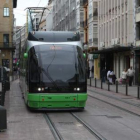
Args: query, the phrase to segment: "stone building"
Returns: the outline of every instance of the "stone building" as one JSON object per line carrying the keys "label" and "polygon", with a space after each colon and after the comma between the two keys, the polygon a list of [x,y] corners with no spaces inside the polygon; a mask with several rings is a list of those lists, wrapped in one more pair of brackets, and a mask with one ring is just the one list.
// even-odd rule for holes
{"label": "stone building", "polygon": [[0,3],[0,65],[5,66],[8,68],[10,68],[10,73],[12,76],[12,71],[13,57],[13,53],[15,48],[15,44],[13,42],[13,28],[14,24],[13,26],[14,21],[13,12],[13,8],[16,8],[17,4],[17,0],[1,0]]}
{"label": "stone building", "polygon": [[105,67],[107,71],[111,69],[112,70],[113,70],[116,75],[117,78],[121,77],[121,72],[122,74],[123,69],[127,69],[131,66],[135,67],[134,64],[134,58],[133,54],[131,50],[135,45],[135,0],[100,0],[98,4],[98,51],[93,52],[100,55],[100,71]]}

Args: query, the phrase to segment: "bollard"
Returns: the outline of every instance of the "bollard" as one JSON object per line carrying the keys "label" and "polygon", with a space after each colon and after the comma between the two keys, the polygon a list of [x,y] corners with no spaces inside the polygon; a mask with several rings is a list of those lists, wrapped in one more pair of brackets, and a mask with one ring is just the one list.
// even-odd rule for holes
{"label": "bollard", "polygon": [[4,106],[5,98],[5,83],[3,81],[2,85],[1,98],[1,104],[0,105]]}
{"label": "bollard", "polygon": [[2,105],[2,92],[0,92],[0,105]]}
{"label": "bollard", "polygon": [[90,87],[91,85],[91,76],[90,78]]}
{"label": "bollard", "polygon": [[95,79],[95,88],[96,86],[96,77]]}
{"label": "bollard", "polygon": [[110,91],[110,83],[108,81],[108,91]]}
{"label": "bollard", "polygon": [[128,85],[126,81],[126,96],[128,96]]}
{"label": "bollard", "polygon": [[138,99],[140,99],[139,89],[139,85],[138,87],[137,96]]}
{"label": "bollard", "polygon": [[0,106],[0,131],[2,131],[6,129],[7,129],[7,118],[6,109],[4,107]]}
{"label": "bollard", "polygon": [[118,81],[116,81],[116,93],[118,93]]}
{"label": "bollard", "polygon": [[2,103],[2,83],[0,81],[0,106]]}
{"label": "bollard", "polygon": [[103,87],[103,83],[101,79],[101,90]]}

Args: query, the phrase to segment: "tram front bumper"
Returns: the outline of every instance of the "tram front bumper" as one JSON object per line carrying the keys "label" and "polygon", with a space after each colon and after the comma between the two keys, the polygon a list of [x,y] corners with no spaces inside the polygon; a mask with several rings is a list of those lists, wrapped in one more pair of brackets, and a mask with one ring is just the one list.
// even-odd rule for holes
{"label": "tram front bumper", "polygon": [[37,94],[38,95],[32,94],[28,94],[28,105],[30,108],[34,108],[42,110],[46,109],[44,110],[56,110],[60,109],[58,110],[64,109],[68,110],[68,109],[72,110],[76,108],[79,110],[79,108],[84,108],[86,103],[87,98],[87,94],[47,94],[49,95],[45,94],[39,94],[41,95]]}

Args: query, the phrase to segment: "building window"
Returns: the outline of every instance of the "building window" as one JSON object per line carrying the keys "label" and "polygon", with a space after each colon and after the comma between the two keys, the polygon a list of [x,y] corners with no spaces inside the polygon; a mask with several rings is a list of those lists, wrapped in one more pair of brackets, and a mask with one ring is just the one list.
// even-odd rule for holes
{"label": "building window", "polygon": [[97,10],[98,6],[97,2],[94,2],[93,7],[93,19],[96,20],[98,19],[98,8]]}
{"label": "building window", "polygon": [[3,42],[4,47],[9,47],[9,34],[3,34],[3,41],[4,43]]}
{"label": "building window", "polygon": [[8,17],[9,15],[9,8],[5,8],[4,7],[3,12],[4,17]]}

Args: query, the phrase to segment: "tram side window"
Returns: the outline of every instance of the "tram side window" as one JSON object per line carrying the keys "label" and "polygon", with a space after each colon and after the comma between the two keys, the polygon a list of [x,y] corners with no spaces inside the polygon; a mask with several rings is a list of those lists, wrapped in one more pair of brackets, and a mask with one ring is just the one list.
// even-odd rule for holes
{"label": "tram side window", "polygon": [[38,65],[35,59],[31,56],[29,67],[30,69],[30,78],[31,82],[39,82],[39,74]]}
{"label": "tram side window", "polygon": [[28,65],[28,58],[25,63],[26,65],[26,82],[28,82],[29,78]]}

